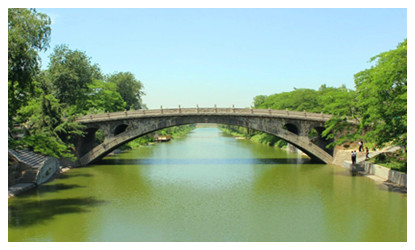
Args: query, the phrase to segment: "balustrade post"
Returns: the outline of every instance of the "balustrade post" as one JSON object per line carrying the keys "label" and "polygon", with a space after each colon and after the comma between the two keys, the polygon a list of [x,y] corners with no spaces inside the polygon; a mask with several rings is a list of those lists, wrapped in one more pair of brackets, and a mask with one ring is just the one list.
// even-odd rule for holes
{"label": "balustrade post", "polygon": [[289,115],[289,112],[287,107],[286,110],[287,115]]}
{"label": "balustrade post", "polygon": [[196,105],[197,113],[199,113],[199,105],[198,104]]}
{"label": "balustrade post", "polygon": [[179,113],[181,113],[181,105],[179,105]]}
{"label": "balustrade post", "polygon": [[127,116],[127,110],[126,109],[124,110],[125,116]]}
{"label": "balustrade post", "polygon": [[250,106],[250,111],[252,115],[253,113],[253,108],[254,107]]}
{"label": "balustrade post", "polygon": [[110,117],[109,111],[107,111],[107,116]]}
{"label": "balustrade post", "polygon": [[322,119],[324,119],[324,114],[325,113],[321,112]]}
{"label": "balustrade post", "polygon": [[306,111],[304,110],[303,109],[304,117],[307,117]]}
{"label": "balustrade post", "polygon": [[145,109],[142,110],[144,115],[145,115]]}
{"label": "balustrade post", "polygon": [[217,107],[215,103],[214,108],[216,114],[217,112]]}
{"label": "balustrade post", "polygon": [[271,110],[272,109],[268,108],[268,111],[271,116]]}
{"label": "balustrade post", "polygon": [[234,105],[232,105],[232,109],[233,113],[235,113],[235,109]]}
{"label": "balustrade post", "polygon": [[163,109],[162,105],[160,106],[161,114],[163,114]]}
{"label": "balustrade post", "polygon": [[93,117],[92,119],[92,114],[90,114],[90,118],[92,121]]}

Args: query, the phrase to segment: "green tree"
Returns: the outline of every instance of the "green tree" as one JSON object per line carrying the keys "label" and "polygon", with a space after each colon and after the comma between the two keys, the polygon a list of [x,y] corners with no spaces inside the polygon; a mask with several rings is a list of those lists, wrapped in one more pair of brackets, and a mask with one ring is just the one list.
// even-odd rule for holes
{"label": "green tree", "polygon": [[352,90],[347,89],[345,84],[338,88],[332,87],[328,87],[324,84],[319,88],[318,93],[318,108],[320,109],[315,112],[322,112],[328,114],[337,114],[342,115],[349,116],[353,115],[354,105],[356,101],[356,92]]}
{"label": "green tree", "polygon": [[143,90],[143,86],[141,82],[135,79],[134,75],[129,72],[120,72],[109,76],[107,80],[116,84],[117,88],[117,92],[119,92],[121,96],[126,103],[126,110],[133,109],[142,109],[144,106],[141,98],[144,94]]}
{"label": "green tree", "polygon": [[254,103],[261,99],[262,103],[261,105],[255,107],[262,108],[267,108],[279,110],[286,110],[284,109],[292,110],[301,111],[305,110],[309,112],[319,112],[320,108],[318,106],[318,95],[317,91],[310,89],[296,89],[290,92],[285,92],[271,95],[267,97],[262,101],[262,97],[260,96],[254,98]]}
{"label": "green tree", "polygon": [[93,80],[93,82],[88,85],[89,89],[89,92],[86,107],[90,113],[104,112],[109,111],[109,112],[122,111],[126,105],[120,94],[117,91],[117,87],[115,83],[110,82],[106,82],[99,80]]}
{"label": "green tree", "polygon": [[9,127],[12,127],[12,119],[15,115],[17,110],[25,104],[34,90],[33,83],[33,79],[39,71],[40,58],[38,52],[48,49],[51,30],[50,26],[51,22],[49,17],[45,14],[39,13],[34,9],[28,9],[10,8],[8,11],[8,105]]}
{"label": "green tree", "polygon": [[337,114],[350,115],[353,108],[351,106],[355,97],[355,92],[347,89],[343,84],[341,87],[327,87],[324,83],[317,91],[312,89],[294,89],[293,91],[274,94],[269,96],[265,96],[261,95],[254,97],[254,104],[256,108],[268,108],[280,110],[284,110],[286,109],[296,111],[301,111],[305,110],[309,112],[316,112],[318,113],[323,112],[327,114]]}
{"label": "green tree", "polygon": [[354,94],[354,101],[351,106],[353,112],[352,116],[358,121],[359,125],[357,128],[348,123],[345,115],[335,116],[326,123],[327,128],[322,134],[326,136],[338,136],[337,144],[341,144],[348,141],[355,141],[361,139],[373,143],[376,147],[380,148],[384,146],[388,143],[401,146],[406,153],[407,149],[407,40],[405,39],[396,49],[381,53],[371,58],[370,62],[374,64],[371,68],[362,71],[355,74],[355,83],[356,91]]}
{"label": "green tree", "polygon": [[38,97],[31,99],[25,107],[20,108],[17,114],[16,119],[20,124],[24,124],[25,136],[21,139],[10,138],[9,141],[11,148],[20,147],[26,148],[42,154],[59,158],[62,157],[68,157],[73,158],[74,142],[75,138],[82,135],[82,125],[74,121],[75,116],[68,116],[66,111],[55,97],[50,94],[46,96],[38,87],[35,91]]}
{"label": "green tree", "polygon": [[[318,90],[306,89],[294,89],[293,91],[274,94],[269,96],[265,96],[261,95],[254,97],[255,108],[267,108],[280,110],[284,110],[286,109],[296,111],[301,111],[305,110],[309,112],[316,112],[318,113],[323,112],[326,114],[334,114],[342,116],[351,116],[356,108],[352,105],[356,102],[356,92],[352,90],[348,90],[343,84],[341,87],[329,87],[324,83]],[[285,145],[281,140],[277,141],[273,138],[262,133],[256,132],[256,135],[250,139],[271,145]],[[331,128],[336,127],[337,120],[332,119],[331,123],[327,125]],[[333,136],[329,131],[323,136]],[[240,133],[244,134],[243,130],[237,128],[239,134]],[[236,129],[230,127],[228,129],[233,131]],[[338,119],[342,120],[341,117]]]}
{"label": "green tree", "polygon": [[48,73],[48,77],[54,89],[55,96],[63,103],[70,105],[77,105],[78,111],[83,110],[87,96],[88,88],[88,84],[92,83],[94,78],[103,78],[99,68],[96,64],[92,66],[90,58],[84,52],[69,49],[67,45],[61,45],[56,47],[50,56],[50,60]]}
{"label": "green tree", "polygon": [[255,96],[254,99],[253,104],[254,102],[254,107],[257,108],[261,107],[261,105],[266,101],[264,100],[268,97],[265,95],[257,95],[259,96]]}
{"label": "green tree", "polygon": [[360,118],[360,128],[358,132],[365,132],[365,139],[375,142],[378,146],[382,146],[389,142],[399,145],[406,151],[407,143],[407,41],[405,38],[404,42],[400,43],[396,49],[381,53],[370,59],[375,65],[370,68],[360,72],[355,75],[355,82],[357,93],[357,110]]}

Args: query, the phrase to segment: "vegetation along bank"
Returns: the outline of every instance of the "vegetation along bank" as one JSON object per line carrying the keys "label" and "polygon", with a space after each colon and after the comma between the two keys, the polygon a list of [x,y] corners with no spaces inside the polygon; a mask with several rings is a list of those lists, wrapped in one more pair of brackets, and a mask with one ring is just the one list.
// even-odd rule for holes
{"label": "vegetation along bank", "polygon": [[[268,109],[302,111],[330,114],[334,116],[326,124],[326,129],[322,134],[326,139],[337,138],[328,147],[334,147],[348,150],[357,149],[356,144],[359,140],[363,140],[370,151],[378,150],[387,146],[398,146],[402,149],[396,153],[380,155],[370,161],[377,164],[382,164],[395,170],[406,172],[407,168],[407,39],[393,49],[379,54],[369,59],[373,66],[354,75],[355,89],[348,89],[343,85],[339,87],[330,87],[323,83],[318,90],[310,89],[297,89],[287,92],[255,96],[253,100],[253,107],[259,109]],[[244,137],[252,141],[282,148],[286,146],[285,142],[271,135],[235,126],[222,125],[218,127],[228,134],[240,137]],[[359,124],[357,128],[352,128],[346,121],[346,117],[354,118]],[[309,138],[316,136],[317,131],[310,131]]]}

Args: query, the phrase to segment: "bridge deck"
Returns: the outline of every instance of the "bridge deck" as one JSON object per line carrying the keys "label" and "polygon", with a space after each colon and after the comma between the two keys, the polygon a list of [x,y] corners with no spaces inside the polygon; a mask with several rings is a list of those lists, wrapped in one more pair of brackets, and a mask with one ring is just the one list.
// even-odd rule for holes
{"label": "bridge deck", "polygon": [[106,113],[86,115],[78,118],[76,121],[84,123],[113,120],[122,119],[128,119],[144,117],[159,116],[165,116],[196,115],[205,115],[246,116],[263,116],[285,118],[292,118],[312,120],[325,121],[329,120],[332,116],[327,114],[282,110],[263,109],[235,108],[179,108],[175,109],[163,109],[141,110],[135,110],[119,112]]}

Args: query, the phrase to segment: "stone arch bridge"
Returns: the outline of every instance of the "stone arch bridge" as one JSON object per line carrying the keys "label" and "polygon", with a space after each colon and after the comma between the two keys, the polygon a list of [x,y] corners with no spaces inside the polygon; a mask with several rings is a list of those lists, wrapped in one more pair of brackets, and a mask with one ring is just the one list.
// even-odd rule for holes
{"label": "stone arch bridge", "polygon": [[[89,115],[78,118],[77,121],[86,126],[85,136],[79,139],[77,149],[78,161],[78,165],[83,166],[100,159],[122,145],[132,140],[149,133],[165,128],[187,124],[202,123],[212,123],[241,126],[270,134],[282,139],[295,146],[305,153],[312,159],[319,162],[330,163],[333,161],[333,151],[325,148],[329,142],[323,139],[320,135],[324,128],[324,124],[332,116],[321,113],[312,113],[283,110],[257,109],[219,108],[179,108],[176,109],[167,109],[139,110]],[[95,140],[95,134],[97,130],[103,131],[105,136],[104,141],[97,146]],[[313,138],[309,138],[309,134],[314,129],[319,133]]]}

